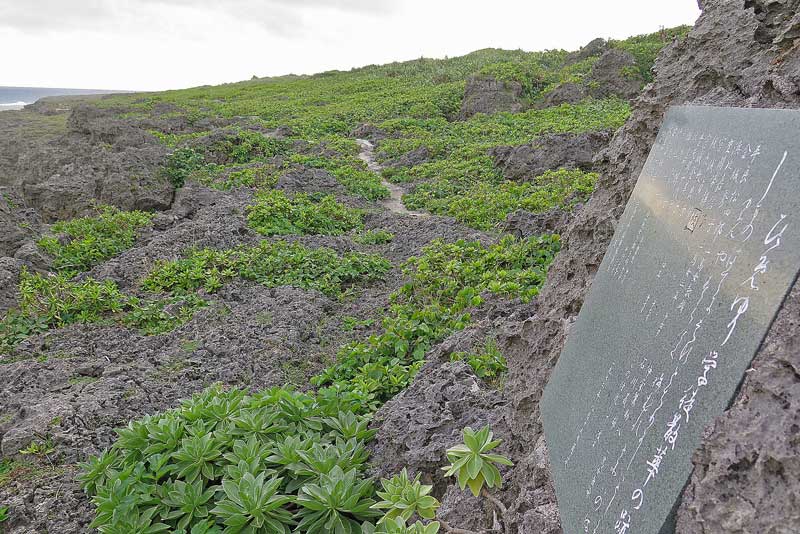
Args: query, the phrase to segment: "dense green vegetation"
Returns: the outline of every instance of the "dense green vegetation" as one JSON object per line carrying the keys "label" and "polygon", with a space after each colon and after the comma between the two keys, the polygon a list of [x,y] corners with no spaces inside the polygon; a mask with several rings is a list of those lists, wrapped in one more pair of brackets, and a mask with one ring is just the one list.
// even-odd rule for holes
{"label": "dense green vegetation", "polygon": [[299,193],[289,197],[281,190],[267,190],[259,193],[256,197],[256,203],[248,208],[248,220],[251,227],[260,234],[269,236],[293,234],[308,235],[322,234],[329,235],[339,235],[361,226],[363,214],[361,210],[351,209],[338,202],[334,195],[311,195]]}
{"label": "dense green vegetation", "polygon": [[[487,291],[528,299],[534,296],[559,245],[556,236],[520,240],[509,237],[487,248],[476,242],[434,243],[419,257],[410,259],[405,268],[411,280],[393,296],[395,303],[380,335],[343,347],[337,364],[316,377],[317,392],[300,393],[288,388],[274,388],[252,394],[236,389],[212,388],[182,403],[180,408],[140,419],[117,431],[119,437],[111,449],[85,463],[81,481],[98,509],[93,526],[104,532],[133,532],[146,527],[148,532],[259,532],[359,533],[365,531],[390,532],[436,532],[436,527],[416,523],[406,528],[405,522],[415,510],[422,518],[431,518],[437,503],[426,495],[431,490],[402,477],[383,482],[384,491],[377,494],[371,479],[366,476],[367,444],[376,431],[368,429],[369,414],[389,397],[409,384],[431,344],[468,323],[468,309],[481,304],[480,292]],[[275,280],[275,262],[261,268],[262,255],[299,246],[277,243],[230,251],[193,251],[186,259],[160,265],[144,283],[147,288],[181,293],[240,274],[258,272],[263,284]],[[484,440],[484,430],[475,437],[465,433],[466,452],[450,451],[453,472],[471,488],[494,487],[501,483],[494,462],[509,463],[506,459],[486,452],[498,443]],[[460,469],[462,458],[474,455],[484,468],[477,474]],[[389,508],[387,515],[375,527],[381,509]],[[413,504],[414,508],[407,516],[400,515]],[[300,276],[300,284],[313,282]],[[398,503],[403,497],[412,503]]]}
{"label": "dense green vegetation", "polygon": [[462,189],[444,181],[429,182],[421,185],[411,194],[405,196],[405,204],[413,209],[423,208],[437,214],[453,216],[458,220],[478,229],[489,229],[506,218],[508,214],[518,210],[523,210],[535,213],[542,212],[558,207],[570,211],[575,204],[586,201],[593,191],[598,176],[594,173],[586,173],[579,170],[570,170],[560,169],[556,171],[549,171],[530,182],[501,181],[494,183],[487,181],[478,181]]}
{"label": "dense green vegetation", "polygon": [[[442,60],[425,59],[301,77],[294,76],[154,94],[135,100],[120,95],[104,100],[102,105],[126,107],[128,117],[147,116],[158,103],[175,104],[194,122],[206,117],[249,118],[253,129],[283,128],[288,138],[279,140],[241,128],[220,146],[201,143],[203,131],[179,135],[153,131],[164,142],[176,148],[165,170],[177,185],[190,177],[222,189],[243,186],[273,186],[278,175],[305,167],[326,169],[352,194],[371,200],[388,197],[388,191],[356,156],[357,148],[349,135],[360,124],[371,123],[390,134],[378,145],[379,155],[386,161],[423,146],[430,152],[430,161],[411,167],[391,167],[384,174],[391,180],[416,184],[406,201],[410,208],[452,215],[466,223],[486,230],[513,209],[539,209],[544,203],[526,203],[523,199],[533,193],[505,182],[487,152],[492,146],[526,144],[544,133],[585,131],[619,127],[630,113],[628,103],[613,98],[510,114],[476,115],[468,120],[456,121],[467,76],[478,74],[521,83],[525,99],[532,104],[564,82],[586,83],[597,57],[571,62],[566,51],[527,52],[485,49],[461,57]],[[647,81],[656,55],[666,43],[687,33],[687,26],[610,42],[610,46],[628,50],[636,59],[640,77]],[[485,191],[502,188],[504,201],[489,201]],[[585,190],[586,179],[574,185]],[[461,201],[462,208],[449,207],[455,201]],[[257,162],[258,167],[240,168]]]}
{"label": "dense green vegetation", "polygon": [[[208,304],[204,300],[194,295],[185,295],[177,297],[144,299],[123,294],[112,280],[99,281],[89,278],[77,281],[64,274],[45,276],[23,270],[20,277],[19,290],[19,307],[8,312],[0,322],[0,355],[9,352],[18,344],[31,335],[77,323],[112,323],[117,321],[151,335],[167,332],[190,320],[196,310]],[[172,313],[164,311],[169,305]]]}
{"label": "dense green vegetation", "polygon": [[658,55],[665,43],[670,42],[677,38],[684,38],[689,32],[692,26],[685,25],[667,29],[654,33],[636,36],[623,40],[610,40],[611,46],[623,49],[632,54],[636,59],[640,73],[644,80],[648,82],[652,81],[652,67]]}
{"label": "dense green vegetation", "polygon": [[38,242],[39,247],[53,257],[53,268],[63,274],[72,275],[87,270],[133,246],[138,230],[149,225],[153,214],[137,211],[123,212],[112,206],[100,206],[96,217],[85,217],[55,223],[50,230],[51,234],[41,238]]}
{"label": "dense green vegetation", "polygon": [[559,248],[558,236],[545,236],[520,240],[507,236],[495,245],[484,247],[480,243],[459,241],[455,243],[435,242],[425,248],[421,256],[409,258],[404,270],[410,280],[390,298],[393,303],[383,321],[383,332],[367,339],[344,346],[339,352],[336,363],[312,380],[315,385],[333,384],[342,390],[355,391],[367,406],[376,406],[407,387],[423,363],[425,354],[431,346],[453,332],[463,328],[469,323],[469,308],[480,305],[482,291],[528,300],[536,295],[545,278],[547,268]]}
{"label": "dense green vegetation", "polygon": [[142,283],[145,289],[177,295],[192,293],[201,287],[208,293],[216,292],[225,283],[237,276],[270,287],[286,285],[308,289],[315,289],[330,296],[339,296],[346,285],[379,279],[388,271],[391,263],[379,256],[351,252],[340,256],[330,248],[308,248],[298,243],[279,241],[272,243],[265,241],[254,247],[240,247],[227,250],[205,249],[188,251],[183,259],[159,262]]}

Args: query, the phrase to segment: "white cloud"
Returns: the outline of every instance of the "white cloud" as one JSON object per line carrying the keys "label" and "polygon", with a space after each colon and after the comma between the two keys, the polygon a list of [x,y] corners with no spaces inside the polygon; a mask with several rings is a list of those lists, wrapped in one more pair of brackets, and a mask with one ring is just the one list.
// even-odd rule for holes
{"label": "white cloud", "polygon": [[255,74],[261,76],[293,73],[308,73],[416,58],[452,56],[487,47],[538,50],[548,48],[575,49],[595,37],[620,37],[657,30],[662,25],[691,24],[699,13],[695,0],[564,0],[555,3],[536,0],[495,0],[491,3],[463,0],[139,0],[0,0],[0,50],[4,51],[0,76],[0,85],[97,87],[143,90],[173,88],[246,79]]}

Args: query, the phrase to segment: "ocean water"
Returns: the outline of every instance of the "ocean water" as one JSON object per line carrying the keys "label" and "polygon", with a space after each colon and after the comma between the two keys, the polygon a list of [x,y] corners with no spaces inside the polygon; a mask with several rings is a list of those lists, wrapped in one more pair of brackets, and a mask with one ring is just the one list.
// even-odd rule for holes
{"label": "ocean water", "polygon": [[0,111],[11,109],[19,109],[25,105],[33,103],[43,97],[52,96],[104,94],[111,93],[119,91],[89,89],[59,88],[19,87],[10,87],[0,86]]}

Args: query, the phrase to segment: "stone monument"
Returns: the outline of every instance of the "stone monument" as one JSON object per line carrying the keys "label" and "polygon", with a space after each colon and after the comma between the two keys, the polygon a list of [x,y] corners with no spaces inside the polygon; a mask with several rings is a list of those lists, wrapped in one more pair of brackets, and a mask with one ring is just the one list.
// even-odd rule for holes
{"label": "stone monument", "polygon": [[540,404],[564,533],[569,534],[661,534],[674,531],[674,508],[692,469],[691,457],[701,441],[705,428],[727,408],[800,268],[800,115],[799,111],[685,106],[670,109],[577,319],[568,330],[567,340]]}

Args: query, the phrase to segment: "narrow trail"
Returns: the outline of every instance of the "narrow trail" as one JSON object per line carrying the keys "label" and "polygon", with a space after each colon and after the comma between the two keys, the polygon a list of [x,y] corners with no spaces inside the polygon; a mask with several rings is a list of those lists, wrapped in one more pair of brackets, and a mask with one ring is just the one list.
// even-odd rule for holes
{"label": "narrow trail", "polygon": [[[402,202],[402,197],[404,193],[403,188],[382,178],[382,183],[390,192],[390,198],[381,201],[381,204],[389,210],[395,213],[417,217],[428,217],[429,214],[421,212],[408,210]],[[374,153],[374,146],[370,141],[363,139],[355,139],[360,146],[359,158],[366,163],[369,170],[379,175],[383,167],[375,160]]]}

